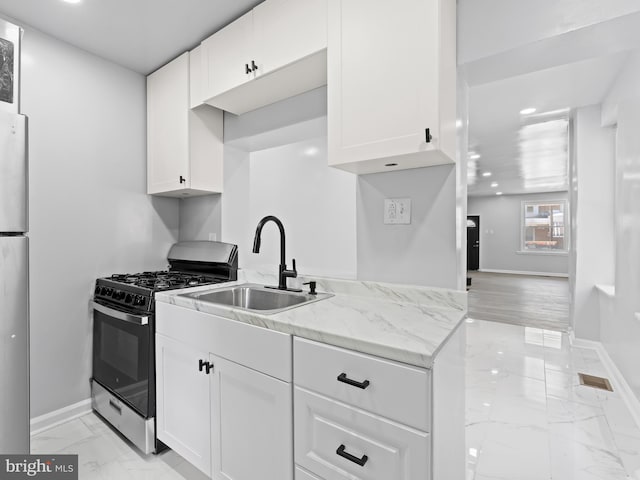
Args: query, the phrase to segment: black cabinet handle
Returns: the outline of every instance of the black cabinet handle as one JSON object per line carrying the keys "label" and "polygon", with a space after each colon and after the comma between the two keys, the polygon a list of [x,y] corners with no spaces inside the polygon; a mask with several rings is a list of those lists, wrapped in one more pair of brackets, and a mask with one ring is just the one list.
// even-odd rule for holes
{"label": "black cabinet handle", "polygon": [[426,143],[430,143],[432,139],[432,137],[430,133],[430,129],[428,128],[426,128],[425,131],[425,139]]}
{"label": "black cabinet handle", "polygon": [[180,184],[184,183],[186,182],[186,178],[185,178],[181,175],[180,174],[179,180]]}
{"label": "black cabinet handle", "polygon": [[121,415],[122,413],[122,407],[118,405],[111,400],[109,400],[109,405]]}
{"label": "black cabinet handle", "polygon": [[246,74],[250,74],[252,71],[250,67],[249,68],[249,64],[245,64],[245,72]]}
{"label": "black cabinet handle", "polygon": [[337,378],[338,381],[354,386],[361,389],[366,389],[370,384],[369,380],[365,380],[364,382],[359,382],[348,378],[346,373],[341,373]]}
{"label": "black cabinet handle", "polygon": [[336,454],[360,466],[364,466],[368,460],[368,456],[364,455],[360,458],[357,457],[350,454],[345,451],[345,445],[341,444],[336,451]]}
{"label": "black cabinet handle", "polygon": [[258,70],[258,66],[256,65],[254,60],[252,60],[251,63],[251,70],[252,72],[256,70]]}
{"label": "black cabinet handle", "polygon": [[213,364],[201,359],[199,361],[199,371],[202,372],[204,368],[205,370],[206,368],[206,374],[209,374],[211,370],[212,370],[214,366]]}

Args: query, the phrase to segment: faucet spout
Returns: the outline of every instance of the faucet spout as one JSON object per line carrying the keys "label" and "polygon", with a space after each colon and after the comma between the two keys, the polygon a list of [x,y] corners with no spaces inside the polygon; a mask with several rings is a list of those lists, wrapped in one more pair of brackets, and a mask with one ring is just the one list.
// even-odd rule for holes
{"label": "faucet spout", "polygon": [[296,278],[297,274],[295,268],[295,259],[293,270],[287,270],[286,264],[285,245],[285,231],[282,223],[276,216],[269,215],[261,219],[258,224],[255,233],[253,245],[253,253],[259,253],[261,245],[261,235],[263,227],[269,222],[274,222],[278,227],[280,234],[280,257],[278,290],[279,289],[287,290],[286,279],[288,277]]}

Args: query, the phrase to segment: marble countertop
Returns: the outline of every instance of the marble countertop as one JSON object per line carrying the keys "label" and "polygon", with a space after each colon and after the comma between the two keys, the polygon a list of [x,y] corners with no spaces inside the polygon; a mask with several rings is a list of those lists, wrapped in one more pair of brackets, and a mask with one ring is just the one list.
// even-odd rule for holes
{"label": "marble countertop", "polygon": [[185,307],[312,340],[429,369],[438,350],[466,316],[467,304],[466,292],[445,289],[312,277],[299,277],[298,282],[313,280],[317,281],[317,291],[334,294],[330,298],[269,315],[208,303],[194,298],[181,296],[181,294],[229,287],[234,284],[253,283],[264,285],[276,285],[275,276],[240,270],[237,282],[156,293],[156,301]]}

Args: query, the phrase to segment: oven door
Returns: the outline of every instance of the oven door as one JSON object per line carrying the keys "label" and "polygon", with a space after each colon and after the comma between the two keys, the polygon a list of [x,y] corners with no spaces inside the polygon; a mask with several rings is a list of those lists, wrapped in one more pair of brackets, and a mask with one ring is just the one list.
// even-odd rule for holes
{"label": "oven door", "polygon": [[150,343],[152,339],[149,315],[128,313],[94,301],[93,366],[93,378],[103,386],[119,397],[146,419],[154,414],[150,409],[150,389],[153,379],[150,373],[152,367],[151,358],[152,349]]}

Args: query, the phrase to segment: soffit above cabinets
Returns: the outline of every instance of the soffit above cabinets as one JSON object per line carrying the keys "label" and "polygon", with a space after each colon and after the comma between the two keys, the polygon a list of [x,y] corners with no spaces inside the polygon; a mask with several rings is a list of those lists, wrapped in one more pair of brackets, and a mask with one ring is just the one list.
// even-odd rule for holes
{"label": "soffit above cabinets", "polygon": [[209,36],[256,6],[262,0],[190,0],[186,2],[174,0],[83,0],[75,5],[58,0],[0,0],[0,16],[8,18],[23,26],[30,26],[59,39],[142,74],[146,75],[154,71],[183,52],[191,49]]}

